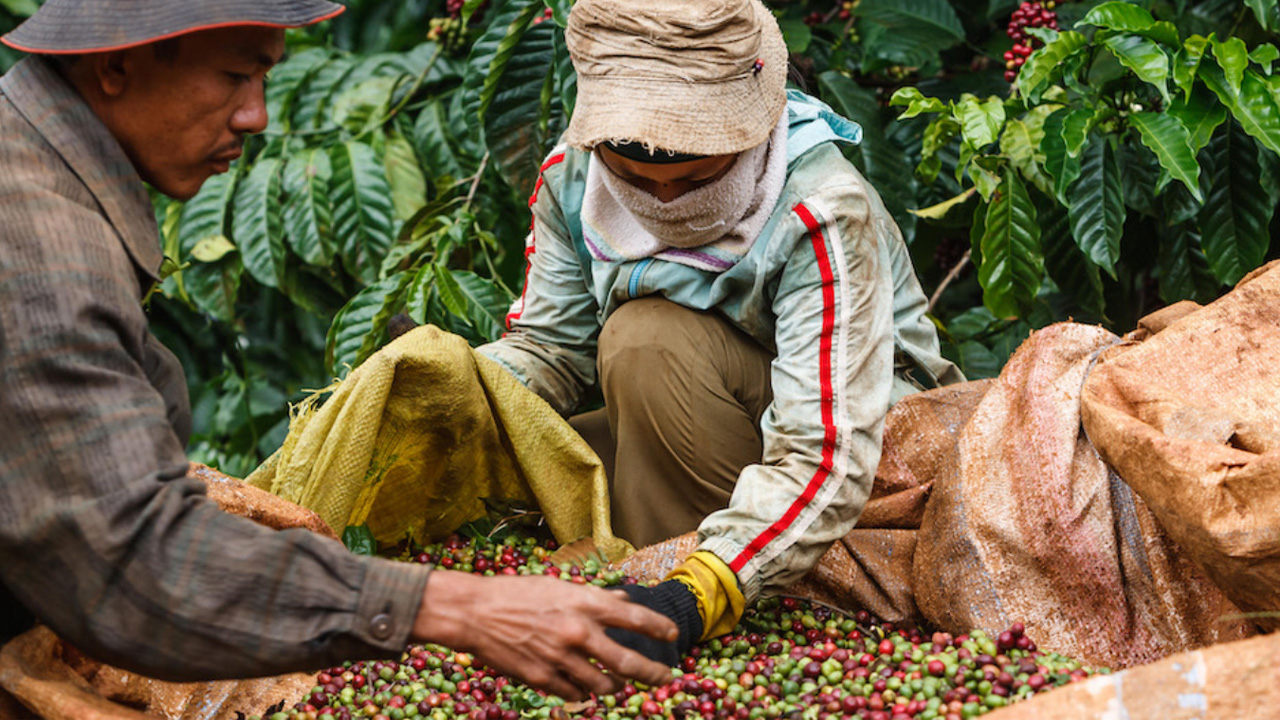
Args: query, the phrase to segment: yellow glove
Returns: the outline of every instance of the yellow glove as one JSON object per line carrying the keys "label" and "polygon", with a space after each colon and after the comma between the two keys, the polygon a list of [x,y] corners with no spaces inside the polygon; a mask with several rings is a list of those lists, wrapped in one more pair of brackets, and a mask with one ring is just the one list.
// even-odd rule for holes
{"label": "yellow glove", "polygon": [[736,575],[718,556],[706,551],[700,551],[693,554],[667,576],[665,580],[677,580],[689,588],[696,598],[704,632],[699,642],[726,634],[736,626],[745,610],[745,599],[739,587]]}

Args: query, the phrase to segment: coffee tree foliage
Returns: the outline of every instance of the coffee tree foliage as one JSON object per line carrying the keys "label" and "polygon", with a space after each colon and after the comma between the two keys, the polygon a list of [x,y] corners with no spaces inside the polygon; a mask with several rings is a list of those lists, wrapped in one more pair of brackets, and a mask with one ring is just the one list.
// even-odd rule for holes
{"label": "coffee tree foliage", "polygon": [[[1005,80],[1006,25],[1019,0],[767,0],[784,29],[796,83],[862,125],[866,139],[847,154],[875,185],[903,229],[948,352],[973,377],[993,376],[1030,330],[1068,317],[1127,331],[1142,314],[1179,299],[1210,300],[1274,254],[1270,240],[1280,186],[1280,73],[1273,75],[1279,0],[1068,2],[1057,5],[1060,31],[1036,30],[1038,46],[1012,85]],[[169,275],[149,302],[155,330],[181,357],[189,375],[197,426],[190,454],[241,476],[279,445],[287,429],[288,404],[344,375],[386,341],[388,319],[401,312],[481,342],[501,336],[509,303],[522,284],[528,194],[573,109],[575,80],[562,35],[571,0],[351,0],[344,16],[316,28],[288,32],[289,57],[271,73],[266,96],[272,122],[229,173],[214,178],[187,204],[155,199]],[[0,32],[35,10],[36,0],[0,0]]]}

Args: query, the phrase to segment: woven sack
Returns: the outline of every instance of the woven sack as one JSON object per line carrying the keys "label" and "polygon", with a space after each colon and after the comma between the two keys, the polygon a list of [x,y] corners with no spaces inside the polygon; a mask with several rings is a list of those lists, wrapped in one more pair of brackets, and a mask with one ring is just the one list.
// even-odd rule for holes
{"label": "woven sack", "polygon": [[[315,681],[313,672],[263,678],[196,683],[173,683],[151,679],[91,660],[44,627],[37,627],[0,648],[0,718],[44,718],[48,720],[136,720],[162,718],[170,720],[235,720],[238,712],[258,713],[283,700],[290,704],[310,690]],[[273,529],[306,528],[334,539],[333,531],[314,513],[200,464],[192,464],[188,474],[205,482],[211,498],[225,511],[246,517]]]}
{"label": "woven sack", "polygon": [[1098,665],[1120,668],[1154,661],[1171,653],[1249,636],[1254,625],[1237,617],[1238,610],[1166,533],[1145,501],[1100,459],[1080,425],[1080,388],[1097,355],[1122,341],[1102,328],[1065,323],[1034,333],[1014,354],[959,436],[958,462],[934,478],[933,495],[925,513],[914,563],[915,599],[927,621],[954,634],[978,628],[995,633],[1020,620],[1038,645]]}
{"label": "woven sack", "polygon": [[1217,302],[1181,317],[1145,341],[1118,346],[1102,353],[1084,388],[1082,417],[1086,431],[1102,458],[1124,478],[1155,515],[1163,529],[1239,608],[1250,613],[1264,629],[1280,628],[1280,269],[1274,266],[1253,275]]}
{"label": "woven sack", "polygon": [[606,475],[599,457],[555,410],[496,363],[471,348],[463,338],[429,325],[415,328],[380,349],[335,386],[303,403],[291,420],[289,432],[280,450],[246,479],[248,483],[317,512],[336,533],[351,525],[367,525],[380,543],[391,546],[408,536],[423,544],[443,538],[466,523],[487,516],[496,505],[539,510],[562,546],[589,536],[606,558],[622,557],[634,548],[611,533]]}

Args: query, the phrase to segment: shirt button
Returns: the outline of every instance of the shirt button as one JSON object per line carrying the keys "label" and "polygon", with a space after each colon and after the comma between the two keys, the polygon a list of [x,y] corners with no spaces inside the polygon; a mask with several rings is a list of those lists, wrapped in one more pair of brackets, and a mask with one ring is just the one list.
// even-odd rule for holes
{"label": "shirt button", "polygon": [[374,616],[370,622],[370,633],[376,640],[385,640],[389,639],[392,633],[392,618],[383,612]]}

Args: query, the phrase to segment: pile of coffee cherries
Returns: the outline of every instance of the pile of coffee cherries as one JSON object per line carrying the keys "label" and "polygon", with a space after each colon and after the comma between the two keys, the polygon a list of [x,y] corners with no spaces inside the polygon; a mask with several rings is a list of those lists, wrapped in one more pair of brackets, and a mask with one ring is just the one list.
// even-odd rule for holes
{"label": "pile of coffee cherries", "polygon": [[1024,1],[1012,14],[1006,32],[1014,44],[1012,48],[1003,54],[1006,70],[1003,78],[1011,84],[1016,78],[1019,70],[1037,46],[1038,40],[1025,32],[1027,28],[1045,27],[1054,30],[1058,30],[1058,20],[1054,0],[1043,2]]}
{"label": "pile of coffee cherries", "polygon": [[[619,692],[571,705],[497,674],[468,655],[430,644],[410,646],[399,661],[354,662],[320,672],[310,693],[291,707],[268,714],[264,720],[401,720],[420,717],[432,720],[517,720],[521,718],[604,720],[675,718],[730,720],[856,718],[871,720],[960,720],[974,717],[1041,692],[1106,671],[1086,669],[1067,657],[1040,651],[1018,623],[993,638],[979,630],[959,636],[878,622],[864,611],[849,617],[821,605],[787,597],[766,599],[749,609],[734,633],[694,647],[664,686],[625,685]],[[509,536],[500,542],[452,537],[445,542],[403,555],[404,559],[480,574],[544,574],[605,587],[636,582],[593,559],[576,566],[548,562],[554,545]]]}

